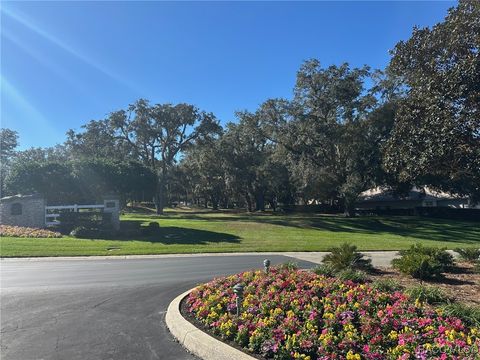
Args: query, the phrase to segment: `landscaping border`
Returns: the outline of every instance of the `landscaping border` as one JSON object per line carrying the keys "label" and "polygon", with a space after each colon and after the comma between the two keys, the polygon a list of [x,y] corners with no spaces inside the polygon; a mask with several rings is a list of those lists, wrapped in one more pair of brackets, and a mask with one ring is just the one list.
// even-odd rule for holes
{"label": "landscaping border", "polygon": [[209,335],[196,327],[182,316],[180,309],[182,301],[194,288],[185,292],[178,296],[169,304],[165,318],[166,324],[172,335],[190,352],[204,360],[256,360],[255,358],[220,341]]}

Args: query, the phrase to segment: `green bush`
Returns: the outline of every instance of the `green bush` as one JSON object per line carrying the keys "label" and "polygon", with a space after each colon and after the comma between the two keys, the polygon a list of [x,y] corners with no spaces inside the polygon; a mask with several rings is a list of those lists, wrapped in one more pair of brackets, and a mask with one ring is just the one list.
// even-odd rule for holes
{"label": "green bush", "polygon": [[113,214],[108,212],[102,212],[100,218],[100,223],[99,223],[101,231],[102,230],[112,230],[113,228],[113,221],[112,223]]}
{"label": "green bush", "polygon": [[444,316],[452,317],[456,317],[462,320],[467,326],[476,327],[480,326],[480,306],[471,306],[459,303],[450,303],[441,307],[444,313]]}
{"label": "green bush", "polygon": [[318,275],[322,275],[328,277],[334,277],[336,272],[334,268],[331,265],[327,264],[321,264],[312,269],[313,272]]}
{"label": "green bush", "polygon": [[389,279],[380,279],[378,280],[377,280],[372,283],[372,287],[377,290],[384,292],[392,292],[399,291],[403,290],[403,286],[399,285],[395,280]]}
{"label": "green bush", "polygon": [[364,255],[358,252],[356,246],[347,243],[343,243],[341,246],[329,249],[330,253],[325,256],[322,262],[332,267],[336,271],[341,271],[347,269],[372,270],[371,260],[364,257]]}
{"label": "green bush", "polygon": [[403,273],[422,280],[437,277],[441,277],[443,273],[451,270],[454,265],[453,256],[443,249],[431,247],[424,247],[418,243],[410,247],[410,249],[400,251],[401,257],[392,261],[392,266]]}
{"label": "green bush", "polygon": [[86,238],[84,239],[100,237],[99,236],[100,234],[98,230],[94,229],[89,229],[85,227],[81,226],[79,226],[75,228],[70,232],[70,236],[77,238]]}
{"label": "green bush", "polygon": [[348,280],[358,283],[365,283],[367,280],[367,276],[365,272],[351,269],[352,268],[348,268],[337,273],[336,277],[340,280],[343,281],[350,281]]}
{"label": "green bush", "polygon": [[118,232],[114,230],[107,230],[91,229],[81,226],[75,228],[70,232],[70,236],[77,238],[90,239],[114,239],[118,237]]}
{"label": "green bush", "polygon": [[160,228],[160,224],[157,222],[149,222],[148,228],[149,227],[153,229],[158,229]]}
{"label": "green bush", "polygon": [[407,288],[406,292],[409,296],[422,302],[424,302],[432,305],[437,304],[443,304],[448,302],[449,300],[448,296],[438,287],[430,286],[419,285],[408,289]]}
{"label": "green bush", "polygon": [[112,214],[107,212],[91,211],[84,211],[78,212],[64,211],[60,213],[59,220],[60,221],[59,230],[63,233],[70,233],[74,229],[79,227],[83,227],[88,229],[103,230],[111,230],[113,225],[112,224]]}
{"label": "green bush", "polygon": [[157,234],[160,228],[160,226],[158,222],[149,222],[148,226],[143,226],[141,229],[142,234],[148,236]]}
{"label": "green bush", "polygon": [[466,261],[472,262],[476,261],[480,259],[480,248],[456,248],[455,251],[459,254],[460,258]]}

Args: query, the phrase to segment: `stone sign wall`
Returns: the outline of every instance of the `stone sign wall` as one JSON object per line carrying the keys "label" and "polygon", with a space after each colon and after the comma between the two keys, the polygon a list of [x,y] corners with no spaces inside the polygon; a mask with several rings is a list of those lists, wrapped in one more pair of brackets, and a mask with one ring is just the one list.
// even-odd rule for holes
{"label": "stone sign wall", "polygon": [[118,198],[113,197],[109,197],[104,199],[104,207],[103,212],[107,212],[112,214],[111,222],[112,220],[112,225],[115,230],[119,230],[120,228],[120,211],[119,202]]}
{"label": "stone sign wall", "polygon": [[46,203],[44,198],[40,195],[14,195],[16,196],[5,197],[0,200],[0,224],[5,225],[11,225],[28,227],[41,228],[45,227],[45,207]]}
{"label": "stone sign wall", "polygon": [[50,206],[46,207],[46,200],[40,195],[14,195],[16,196],[5,197],[0,200],[0,224],[5,225],[11,225],[27,227],[43,228],[47,225],[45,215],[47,209],[68,209],[68,211],[79,211],[79,209],[84,209],[101,208],[103,212],[112,213],[111,217],[112,225],[115,230],[119,230],[120,226],[120,210],[118,198],[109,196],[105,198],[102,205],[70,205]]}

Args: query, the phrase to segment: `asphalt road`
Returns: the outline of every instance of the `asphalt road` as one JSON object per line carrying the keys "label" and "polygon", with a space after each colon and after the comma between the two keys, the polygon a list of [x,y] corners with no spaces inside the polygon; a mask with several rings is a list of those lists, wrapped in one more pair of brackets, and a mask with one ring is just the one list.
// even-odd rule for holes
{"label": "asphalt road", "polygon": [[[116,359],[196,359],[173,340],[164,322],[165,312],[171,300],[186,290],[215,277],[261,267],[264,256],[224,256],[220,257],[163,258],[157,259],[89,260],[0,260],[1,318],[0,356],[2,360],[59,359]],[[302,267],[309,267],[314,264],[282,256],[269,256],[273,264],[294,260]]]}

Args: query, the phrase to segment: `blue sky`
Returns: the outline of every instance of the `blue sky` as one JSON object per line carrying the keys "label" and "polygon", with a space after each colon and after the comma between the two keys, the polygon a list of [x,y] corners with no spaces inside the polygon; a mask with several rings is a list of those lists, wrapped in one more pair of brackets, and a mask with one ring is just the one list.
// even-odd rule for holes
{"label": "blue sky", "polygon": [[389,61],[389,52],[399,40],[408,39],[414,26],[430,26],[442,20],[454,2],[376,2],[87,2],[1,2],[1,126],[19,131],[21,148],[50,146],[63,142],[68,129],[77,129],[90,120],[104,118],[109,112],[123,108],[141,96],[155,103],[169,103],[187,102],[213,113],[224,123],[234,120],[234,110],[252,110],[269,97],[291,97],[296,72],[303,61],[310,58],[317,58],[326,66],[346,61],[355,66],[367,64],[375,68],[383,68]]}

